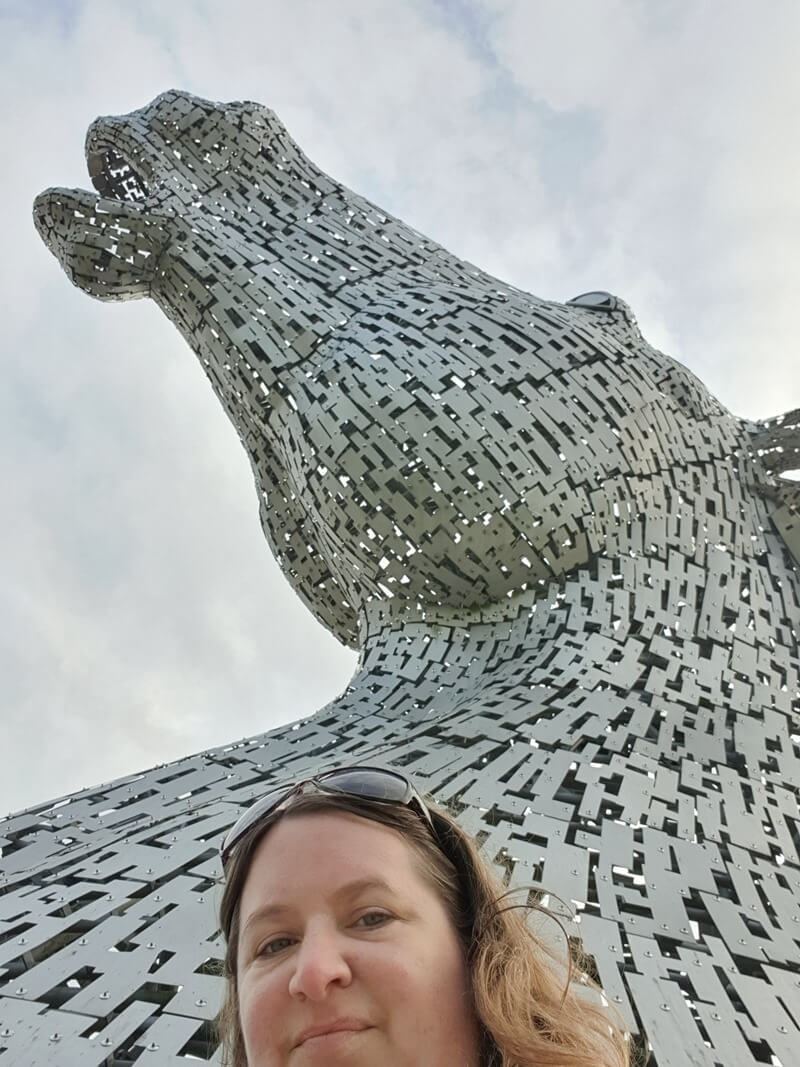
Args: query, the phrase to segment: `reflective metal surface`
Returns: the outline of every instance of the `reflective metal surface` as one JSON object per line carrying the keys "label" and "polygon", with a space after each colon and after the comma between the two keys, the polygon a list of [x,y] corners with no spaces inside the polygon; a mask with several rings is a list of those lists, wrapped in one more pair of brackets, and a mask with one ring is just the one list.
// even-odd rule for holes
{"label": "reflective metal surface", "polygon": [[798,464],[799,413],[759,425],[735,418],[684,368],[646,343],[624,301],[597,291],[560,305],[520,292],[461,260],[317,170],[270,112],[254,104],[217,105],[172,91],[130,116],[95,122],[86,144],[91,173],[101,195],[55,189],[36,199],[36,225],[74,282],[100,299],[152,296],[184,334],[239,434],[254,470],[265,535],[288,580],[321,622],[360,651],[359,668],[346,692],[310,720],[21,813],[1,824],[0,1064],[183,1064],[193,1056],[219,1063],[210,1023],[220,1002],[215,909],[218,841],[244,806],[276,780],[355,759],[394,763],[455,810],[510,885],[542,884],[575,913],[568,930],[583,939],[610,999],[664,1067],[796,1063],[800,1020],[800,921],[798,665],[797,489],[779,476]]}

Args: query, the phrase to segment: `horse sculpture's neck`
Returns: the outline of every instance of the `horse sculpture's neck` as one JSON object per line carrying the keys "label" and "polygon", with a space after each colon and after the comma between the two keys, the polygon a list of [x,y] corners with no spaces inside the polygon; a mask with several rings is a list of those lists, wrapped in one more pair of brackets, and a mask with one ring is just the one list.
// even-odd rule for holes
{"label": "horse sculpture's neck", "polygon": [[[773,552],[744,560],[721,547],[704,545],[704,564],[685,561],[685,582],[672,581],[668,561],[655,555],[602,558],[567,578],[478,611],[414,610],[390,604],[371,604],[361,616],[359,669],[339,705],[355,710],[368,692],[380,691],[381,711],[419,721],[431,712],[506,706],[509,698],[526,702],[532,739],[545,721],[545,734],[555,736],[553,719],[563,719],[559,729],[567,730],[581,704],[596,722],[582,732],[615,749],[621,738],[660,758],[698,757],[736,764],[737,736],[761,734],[777,743],[781,713],[789,713],[799,682],[797,638],[790,622],[800,609],[797,577],[772,544]],[[760,766],[766,771],[770,763],[765,748]],[[647,736],[658,737],[656,749]]]}

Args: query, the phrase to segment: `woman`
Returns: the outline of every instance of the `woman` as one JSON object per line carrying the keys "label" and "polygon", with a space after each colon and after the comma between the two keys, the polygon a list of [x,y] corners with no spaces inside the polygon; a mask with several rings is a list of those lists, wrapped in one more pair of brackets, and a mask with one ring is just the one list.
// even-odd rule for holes
{"label": "woman", "polygon": [[554,952],[532,933],[522,911],[509,905],[470,839],[447,814],[426,803],[402,774],[379,767],[348,767],[272,790],[247,810],[222,842],[222,858],[226,881],[220,912],[226,943],[227,996],[218,1022],[231,1067],[292,1067],[311,1064],[357,1067],[622,1067],[630,1062],[627,1037],[602,1006],[596,986],[570,962],[566,978]]}

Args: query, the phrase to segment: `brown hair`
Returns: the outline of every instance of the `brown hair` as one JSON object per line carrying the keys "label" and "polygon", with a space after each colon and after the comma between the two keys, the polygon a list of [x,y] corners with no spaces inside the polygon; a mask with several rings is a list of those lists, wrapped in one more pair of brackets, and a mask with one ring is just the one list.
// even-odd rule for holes
{"label": "brown hair", "polygon": [[[248,1067],[238,1012],[237,964],[241,895],[256,847],[276,820],[309,813],[336,812],[354,814],[382,824],[401,834],[415,853],[419,871],[440,896],[461,939],[471,979],[475,1010],[485,1036],[481,1067],[627,1067],[631,1059],[628,1034],[601,1000],[599,988],[587,975],[581,953],[559,953],[533,930],[526,918],[527,907],[511,904],[467,834],[442,810],[430,805],[437,840],[419,814],[409,807],[339,795],[316,793],[296,796],[288,808],[254,825],[238,844],[227,865],[226,882],[220,906],[220,924],[227,943],[225,961],[226,995],[217,1023],[223,1046],[223,1062],[233,1067]],[[532,909],[550,915],[535,904]]]}

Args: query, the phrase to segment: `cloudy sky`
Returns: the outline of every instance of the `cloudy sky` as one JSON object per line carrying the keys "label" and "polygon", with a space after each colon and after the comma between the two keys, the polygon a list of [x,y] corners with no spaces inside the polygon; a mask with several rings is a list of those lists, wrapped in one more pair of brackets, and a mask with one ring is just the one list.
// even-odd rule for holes
{"label": "cloudy sky", "polygon": [[95,116],[130,112],[171,86],[218,100],[251,99],[272,106],[310,157],[324,169],[466,258],[543,298],[562,300],[594,287],[618,293],[632,305],[647,338],[689,366],[737,414],[764,418],[800,405],[800,366],[792,309],[798,309],[800,226],[800,6],[793,0],[691,0],[172,0],[0,0],[2,187],[0,458],[2,481],[0,644],[0,814],[254,733],[312,712],[343,689],[356,660],[313,620],[283,581],[261,535],[248,461],[188,347],[149,301],[101,305],[72,287],[31,226],[31,200],[45,186],[88,186],[82,149],[86,127]]}

